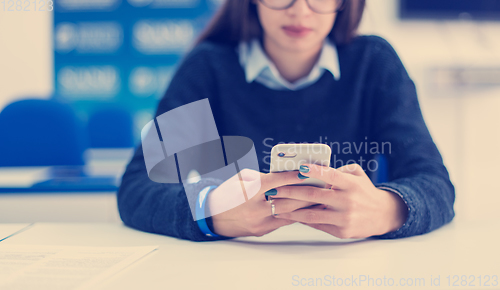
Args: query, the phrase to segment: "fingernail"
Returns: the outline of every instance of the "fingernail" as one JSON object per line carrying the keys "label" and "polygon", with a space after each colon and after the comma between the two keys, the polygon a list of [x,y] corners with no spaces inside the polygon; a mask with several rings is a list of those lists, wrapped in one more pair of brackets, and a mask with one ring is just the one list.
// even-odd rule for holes
{"label": "fingernail", "polygon": [[301,179],[306,179],[310,177],[305,176],[300,173],[298,173],[298,177]]}
{"label": "fingernail", "polygon": [[300,172],[304,173],[308,173],[310,169],[309,168],[308,166],[302,165],[301,165],[299,169]]}
{"label": "fingernail", "polygon": [[266,192],[265,193],[266,196],[273,196],[277,194],[277,190],[276,189],[272,189]]}

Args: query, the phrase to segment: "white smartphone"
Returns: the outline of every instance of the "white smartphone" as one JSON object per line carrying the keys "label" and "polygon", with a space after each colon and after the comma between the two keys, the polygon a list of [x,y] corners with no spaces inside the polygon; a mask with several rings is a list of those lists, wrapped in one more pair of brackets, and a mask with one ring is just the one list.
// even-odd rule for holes
{"label": "white smartphone", "polygon": [[[308,144],[279,144],[274,146],[271,151],[271,155],[270,172],[279,172],[294,171],[298,170],[302,164],[315,164],[325,166],[330,166],[331,153],[331,149],[327,144],[312,143]],[[325,187],[326,183],[316,178],[309,178],[299,185],[305,185],[321,187]]]}

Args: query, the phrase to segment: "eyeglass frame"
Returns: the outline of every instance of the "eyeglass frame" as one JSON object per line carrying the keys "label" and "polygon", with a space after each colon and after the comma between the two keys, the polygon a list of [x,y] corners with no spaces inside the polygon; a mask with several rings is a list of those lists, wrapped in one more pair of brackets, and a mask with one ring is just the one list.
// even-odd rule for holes
{"label": "eyeglass frame", "polygon": [[[311,0],[305,0],[309,8],[310,9],[316,13],[321,14],[327,14],[336,13],[343,10],[347,1],[348,0],[341,0],[342,2],[340,6],[335,11],[331,12],[319,12],[314,9],[309,2]],[[268,6],[268,4],[264,2],[266,1],[264,0],[259,0],[263,5],[270,9],[277,10],[285,10],[291,7],[295,4],[297,0],[293,0],[286,6],[282,8],[276,8]]]}

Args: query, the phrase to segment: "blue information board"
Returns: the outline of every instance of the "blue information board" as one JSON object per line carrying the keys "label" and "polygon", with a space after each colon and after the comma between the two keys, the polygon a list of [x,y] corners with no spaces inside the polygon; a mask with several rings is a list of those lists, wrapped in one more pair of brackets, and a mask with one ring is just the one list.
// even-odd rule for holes
{"label": "blue information board", "polygon": [[181,58],[191,46],[197,36],[207,23],[223,0],[55,0],[54,5],[54,38],[55,98],[71,104],[84,121],[95,111],[104,106],[115,105],[129,111],[133,118],[135,139],[140,140],[140,131],[145,124],[152,119],[158,101],[162,97]]}

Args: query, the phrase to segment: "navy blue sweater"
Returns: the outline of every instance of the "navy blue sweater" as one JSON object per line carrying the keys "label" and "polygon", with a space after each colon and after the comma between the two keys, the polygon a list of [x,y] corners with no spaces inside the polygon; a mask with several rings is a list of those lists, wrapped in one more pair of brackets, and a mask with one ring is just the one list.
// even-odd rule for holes
{"label": "navy blue sweater", "polygon": [[[431,137],[421,114],[415,87],[395,51],[384,39],[376,36],[358,36],[350,44],[337,46],[342,77],[337,82],[328,71],[313,85],[297,91],[279,91],[270,89],[256,82],[247,83],[234,46],[205,42],[195,47],[183,60],[157,109],[156,116],[188,103],[208,97],[220,136],[245,136],[253,139],[259,160],[261,172],[268,172],[270,147],[280,142],[321,142],[332,146],[332,167],[338,167],[351,162],[359,163],[372,179],[374,163],[368,163],[376,153],[384,153],[388,161],[388,182],[376,185],[400,193],[409,209],[407,222],[399,229],[376,238],[399,238],[427,233],[451,221],[454,216],[453,206],[455,198],[454,189],[440,154]],[[151,181],[147,175],[142,149],[140,145],[124,174],[118,193],[118,205],[121,218],[125,224],[140,230],[196,241],[224,239],[204,236],[193,219],[182,184],[161,184]],[[219,185],[220,181],[202,179],[199,183],[189,185],[197,192],[209,185]]]}

